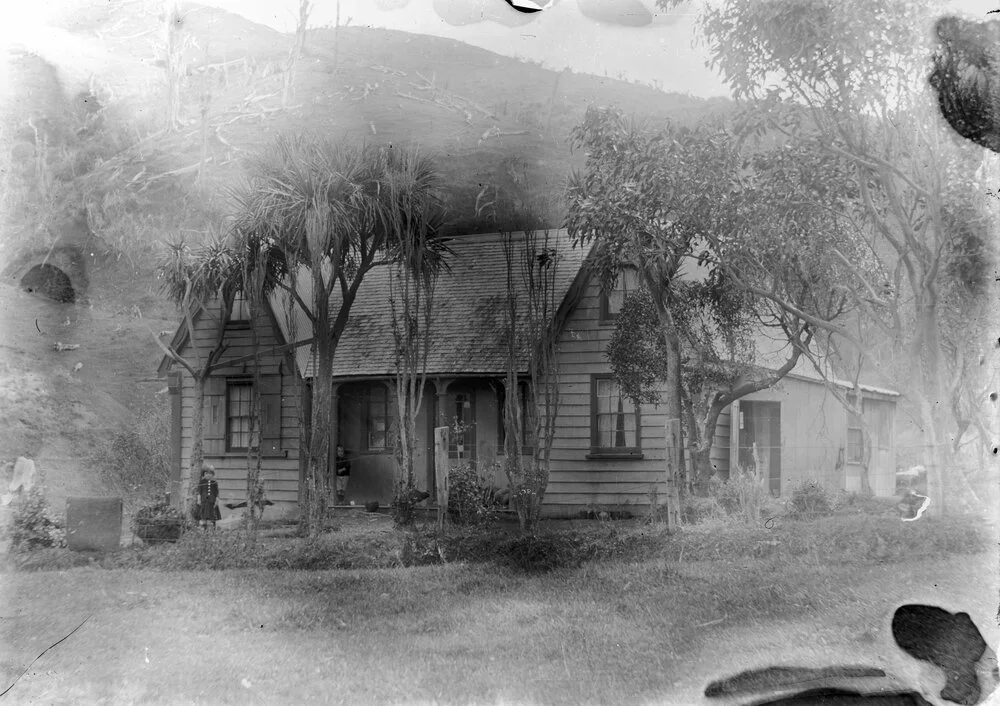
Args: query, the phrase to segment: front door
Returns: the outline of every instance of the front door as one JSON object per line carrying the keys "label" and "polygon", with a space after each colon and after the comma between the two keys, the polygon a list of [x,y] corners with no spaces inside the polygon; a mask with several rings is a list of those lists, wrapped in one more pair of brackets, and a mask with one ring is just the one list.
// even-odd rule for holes
{"label": "front door", "polygon": [[446,408],[445,413],[446,421],[450,428],[449,441],[449,458],[460,461],[475,461],[476,455],[476,446],[475,391],[471,389],[456,389],[447,391],[446,400]]}
{"label": "front door", "polygon": [[739,464],[746,469],[754,468],[756,451],[756,462],[760,464],[759,470],[767,480],[770,493],[775,497],[779,497],[781,490],[781,465],[780,402],[740,401],[739,408]]}

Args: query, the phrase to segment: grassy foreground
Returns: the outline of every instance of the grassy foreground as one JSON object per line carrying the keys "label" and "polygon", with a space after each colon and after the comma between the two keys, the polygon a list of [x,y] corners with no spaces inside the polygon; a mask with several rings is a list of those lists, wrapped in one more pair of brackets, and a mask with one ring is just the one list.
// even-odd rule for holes
{"label": "grassy foreground", "polygon": [[[914,668],[890,653],[886,625],[894,606],[903,600],[938,598],[943,606],[964,606],[975,618],[994,615],[998,588],[995,558],[988,553],[985,534],[969,545],[966,528],[927,525],[942,547],[935,552],[904,544],[914,537],[893,538],[897,525],[874,523],[884,536],[863,553],[849,541],[841,547],[822,538],[845,524],[840,517],[826,522],[788,524],[789,534],[816,551],[787,554],[782,541],[756,557],[726,551],[760,545],[756,530],[733,528],[691,530],[671,539],[644,527],[592,531],[617,547],[612,556],[538,574],[516,571],[504,563],[460,561],[428,566],[369,569],[294,571],[260,568],[205,571],[123,568],[104,569],[95,564],[58,570],[1,573],[0,670],[4,689],[40,653],[83,622],[82,627],[35,662],[6,696],[14,703],[698,703],[709,679],[766,663],[866,663],[901,672]],[[388,528],[373,526],[330,535],[349,547]],[[209,551],[222,540],[193,538]],[[630,535],[639,549],[627,550]]]}

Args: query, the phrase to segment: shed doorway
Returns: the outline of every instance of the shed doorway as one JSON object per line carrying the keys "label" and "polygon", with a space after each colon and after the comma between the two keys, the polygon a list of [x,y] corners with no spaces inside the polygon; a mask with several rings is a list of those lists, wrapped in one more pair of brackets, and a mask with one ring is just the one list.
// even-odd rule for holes
{"label": "shed doorway", "polygon": [[[769,492],[775,497],[781,496],[781,443],[780,420],[780,402],[760,401],[740,401],[739,412],[738,462],[743,468],[750,469],[754,468],[756,463],[761,464],[759,469],[767,480]],[[756,449],[756,462],[754,455]]]}

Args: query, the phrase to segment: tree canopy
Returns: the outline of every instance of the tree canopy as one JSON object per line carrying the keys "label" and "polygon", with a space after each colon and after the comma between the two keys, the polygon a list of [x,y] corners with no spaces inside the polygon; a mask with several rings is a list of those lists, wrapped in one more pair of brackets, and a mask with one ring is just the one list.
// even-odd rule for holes
{"label": "tree canopy", "polygon": [[[947,465],[945,448],[957,446],[968,426],[939,402],[957,397],[978,374],[962,365],[988,350],[985,334],[967,327],[970,321],[982,323],[981,311],[971,299],[960,294],[979,278],[971,262],[991,255],[981,224],[991,216],[980,174],[985,154],[954,136],[939,114],[928,80],[934,51],[931,27],[934,7],[922,0],[779,0],[763,3],[752,0],[727,0],[707,7],[701,24],[715,65],[748,108],[743,126],[784,141],[789,150],[807,146],[831,159],[817,174],[845,181],[844,202],[817,191],[816,202],[829,206],[851,228],[822,248],[840,260],[841,290],[858,313],[853,326],[823,326],[843,362],[858,357],[878,368],[916,404],[934,511],[940,510],[943,498],[936,474]],[[787,311],[796,310],[784,293],[762,289],[760,293]]]}

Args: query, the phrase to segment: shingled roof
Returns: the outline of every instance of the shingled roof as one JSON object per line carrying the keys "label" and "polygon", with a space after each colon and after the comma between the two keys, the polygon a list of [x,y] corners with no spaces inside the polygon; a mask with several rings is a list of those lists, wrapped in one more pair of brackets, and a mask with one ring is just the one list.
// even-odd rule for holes
{"label": "shingled roof", "polygon": [[[432,343],[427,362],[427,374],[504,374],[506,366],[503,332],[504,310],[507,299],[507,278],[503,239],[499,233],[456,237],[447,242],[452,253],[448,258],[449,269],[440,275],[434,291],[431,336]],[[396,373],[389,293],[390,267],[381,265],[365,275],[350,313],[349,321],[335,353],[334,377],[392,376]],[[557,305],[563,303],[578,277],[590,248],[574,247],[565,229],[536,234],[538,247],[554,248],[556,255],[554,292]],[[299,367],[307,378],[313,377],[313,358],[306,346],[298,350]],[[300,341],[312,332],[304,318],[300,316],[296,325]],[[287,313],[276,316],[287,340],[291,340]],[[339,311],[340,297],[338,291],[331,299],[331,317]],[[514,243],[523,243],[523,234],[513,234]],[[279,305],[274,307],[278,313],[287,308]],[[515,281],[520,283],[520,275],[515,271]]]}

